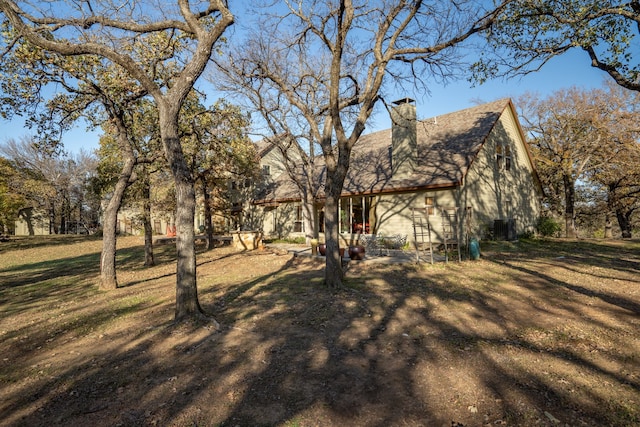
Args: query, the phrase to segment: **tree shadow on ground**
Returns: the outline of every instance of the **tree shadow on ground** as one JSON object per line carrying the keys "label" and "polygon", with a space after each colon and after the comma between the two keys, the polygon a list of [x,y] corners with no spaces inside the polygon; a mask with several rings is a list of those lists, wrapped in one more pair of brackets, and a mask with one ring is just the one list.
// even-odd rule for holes
{"label": "tree shadow on ground", "polygon": [[[38,361],[24,360],[43,372],[28,382],[9,378],[30,393],[4,394],[0,417],[11,415],[16,425],[55,424],[160,425],[345,425],[380,426],[403,425],[557,425],[615,425],[639,423],[640,379],[636,373],[638,344],[637,298],[617,296],[614,302],[594,293],[607,284],[599,276],[575,289],[573,272],[560,263],[547,266],[544,274],[536,269],[537,262],[549,263],[549,257],[521,259],[514,263],[488,261],[432,266],[373,266],[365,264],[350,268],[346,288],[337,292],[322,287],[323,267],[312,260],[281,257],[271,254],[243,253],[224,256],[199,266],[201,304],[223,324],[220,332],[205,324],[172,325],[172,304],[154,297],[140,297],[144,283],[125,289],[128,303],[112,315],[120,317],[145,312],[139,327],[109,329],[112,318],[89,310],[76,319],[77,328],[97,317],[91,334],[75,330],[78,348],[67,334],[64,361],[68,367],[53,377],[47,375],[45,353]],[[89,356],[82,356],[88,344],[97,347]],[[44,334],[39,345],[47,346]]]}
{"label": "tree shadow on ground", "polygon": [[31,249],[41,247],[53,247],[85,242],[101,240],[102,236],[94,235],[89,236],[83,235],[74,235],[69,234],[65,235],[55,235],[33,236],[12,236],[8,241],[0,242],[0,253],[13,250]]}
{"label": "tree shadow on ground", "polygon": [[[273,313],[271,321],[263,322],[236,338],[254,350],[251,358],[259,361],[249,382],[235,384],[244,393],[224,423],[231,425],[249,425],[258,422],[273,425],[297,418],[325,420],[332,425],[342,424],[377,426],[400,425],[448,425],[452,422],[471,425],[508,421],[520,424],[529,417],[551,424],[559,417],[570,424],[579,420],[607,424],[607,414],[602,412],[602,404],[611,405],[604,396],[593,394],[586,403],[573,398],[569,392],[558,390],[553,380],[508,358],[509,352],[533,362],[548,358],[551,364],[569,364],[575,369],[592,372],[594,376],[631,387],[637,399],[639,381],[601,367],[578,352],[567,349],[550,349],[522,336],[521,330],[549,327],[536,321],[538,313],[526,307],[518,309],[512,301],[495,297],[490,288],[483,290],[456,288],[451,279],[462,272],[431,273],[425,277],[399,269],[378,270],[371,279],[356,279],[356,286],[336,295],[328,291],[305,289],[305,278],[290,277],[290,286],[296,286],[300,295],[313,297],[287,305],[287,311]],[[278,305],[273,303],[284,296],[281,288],[277,298],[250,288],[243,297],[261,306],[254,312],[273,312]],[[565,305],[567,315],[581,316],[580,305]],[[556,287],[559,283],[543,281],[544,286]],[[439,305],[449,307],[442,313]],[[376,293],[376,286],[385,290]]]}

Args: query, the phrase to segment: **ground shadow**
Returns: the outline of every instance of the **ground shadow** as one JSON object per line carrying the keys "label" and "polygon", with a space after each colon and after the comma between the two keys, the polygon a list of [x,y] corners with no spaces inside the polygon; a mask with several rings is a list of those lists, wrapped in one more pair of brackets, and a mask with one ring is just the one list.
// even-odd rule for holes
{"label": "ground shadow", "polygon": [[[146,311],[145,323],[131,330],[79,335],[81,345],[104,346],[87,357],[70,354],[67,369],[55,377],[47,376],[45,359],[35,365],[44,372],[29,384],[20,383],[29,393],[5,394],[0,417],[21,413],[16,425],[106,424],[111,425],[358,425],[367,426],[422,425],[620,425],[620,421],[640,422],[637,405],[640,401],[640,379],[634,371],[637,366],[638,301],[633,297],[612,300],[596,287],[605,285],[615,271],[595,272],[593,283],[573,284],[569,265],[549,264],[549,251],[541,257],[500,256],[493,260],[442,265],[351,266],[344,289],[335,291],[322,287],[323,265],[314,260],[256,252],[228,254],[200,265],[201,303],[222,325],[220,332],[205,324],[172,325],[170,303],[137,297],[146,284],[142,283],[125,290],[132,299],[118,311],[108,313],[78,312],[70,327],[92,323],[97,332],[114,317]],[[15,357],[35,351],[20,347],[19,337],[8,343]],[[585,265],[598,262],[586,255]],[[534,268],[547,262],[546,272]],[[46,334],[39,338],[46,347]],[[619,318],[620,309],[629,313]]]}

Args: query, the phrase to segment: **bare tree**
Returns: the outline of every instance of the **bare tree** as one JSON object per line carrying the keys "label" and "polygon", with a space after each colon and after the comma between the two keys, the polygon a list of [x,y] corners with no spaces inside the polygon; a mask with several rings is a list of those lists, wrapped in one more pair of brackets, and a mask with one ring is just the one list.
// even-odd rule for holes
{"label": "bare tree", "polygon": [[[142,4],[142,2],[114,3],[109,1],[95,2],[59,2],[56,6],[49,1],[20,6],[12,0],[0,0],[0,10],[17,34],[43,49],[68,56],[93,55],[120,66],[153,97],[159,112],[159,126],[164,149],[175,183],[178,200],[177,219],[177,266],[175,319],[180,320],[202,316],[202,311],[197,296],[194,233],[195,199],[194,181],[182,151],[179,135],[178,119],[182,104],[208,62],[214,47],[224,32],[233,22],[233,17],[224,0],[213,0],[193,4],[187,0],[179,0],[174,4]],[[146,72],[149,61],[170,61],[177,72],[170,74],[171,83],[169,87]],[[135,41],[143,35],[154,35],[166,43],[165,57],[149,56],[144,48]]]}
{"label": "bare tree", "polygon": [[[286,144],[302,136],[310,146],[298,151],[312,156],[311,146],[318,144],[322,153],[326,172],[324,184],[325,200],[325,231],[327,247],[325,282],[330,287],[342,286],[343,272],[338,250],[338,203],[350,162],[352,148],[362,133],[374,109],[392,83],[401,84],[408,82],[425,88],[428,82],[451,78],[464,64],[457,49],[475,34],[488,28],[505,5],[487,9],[476,1],[388,1],[317,0],[301,2],[287,1],[272,10],[262,10],[265,19],[257,25],[256,33],[222,66],[235,71],[237,89],[248,94],[272,128],[274,138],[284,131]],[[257,98],[257,91],[268,93],[269,97]]]}

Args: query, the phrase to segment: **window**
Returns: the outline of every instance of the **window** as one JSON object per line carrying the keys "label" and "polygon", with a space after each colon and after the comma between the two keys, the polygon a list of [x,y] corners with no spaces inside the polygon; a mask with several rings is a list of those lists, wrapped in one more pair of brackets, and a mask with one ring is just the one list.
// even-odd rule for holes
{"label": "window", "polygon": [[425,197],[425,208],[428,215],[431,216],[435,215],[435,197],[433,196],[429,196]]}
{"label": "window", "polygon": [[496,161],[498,169],[501,170],[504,166],[504,170],[509,171],[511,167],[512,158],[510,146],[506,144],[498,144],[496,147]]}
{"label": "window", "polygon": [[371,209],[372,197],[352,197],[341,199],[339,205],[339,224],[341,233],[367,234],[371,233],[369,219],[369,214]]}
{"label": "window", "polygon": [[295,218],[294,227],[294,232],[302,232],[303,230],[303,216],[302,207],[303,206],[300,205],[296,206]]}
{"label": "window", "polygon": [[511,169],[511,158],[512,160],[510,146],[506,145],[505,145],[504,149],[505,159],[505,170],[508,171]]}

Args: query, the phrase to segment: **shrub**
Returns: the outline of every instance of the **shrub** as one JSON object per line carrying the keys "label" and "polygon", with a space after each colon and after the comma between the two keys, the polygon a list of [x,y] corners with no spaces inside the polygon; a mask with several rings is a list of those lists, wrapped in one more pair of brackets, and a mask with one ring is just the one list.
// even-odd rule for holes
{"label": "shrub", "polygon": [[521,239],[532,239],[536,236],[534,236],[534,232],[530,230],[526,230],[528,231],[525,231],[518,236],[520,240]]}
{"label": "shrub", "polygon": [[537,225],[537,229],[538,233],[545,237],[556,235],[562,228],[560,224],[554,219],[550,217],[543,216],[539,218]]}

